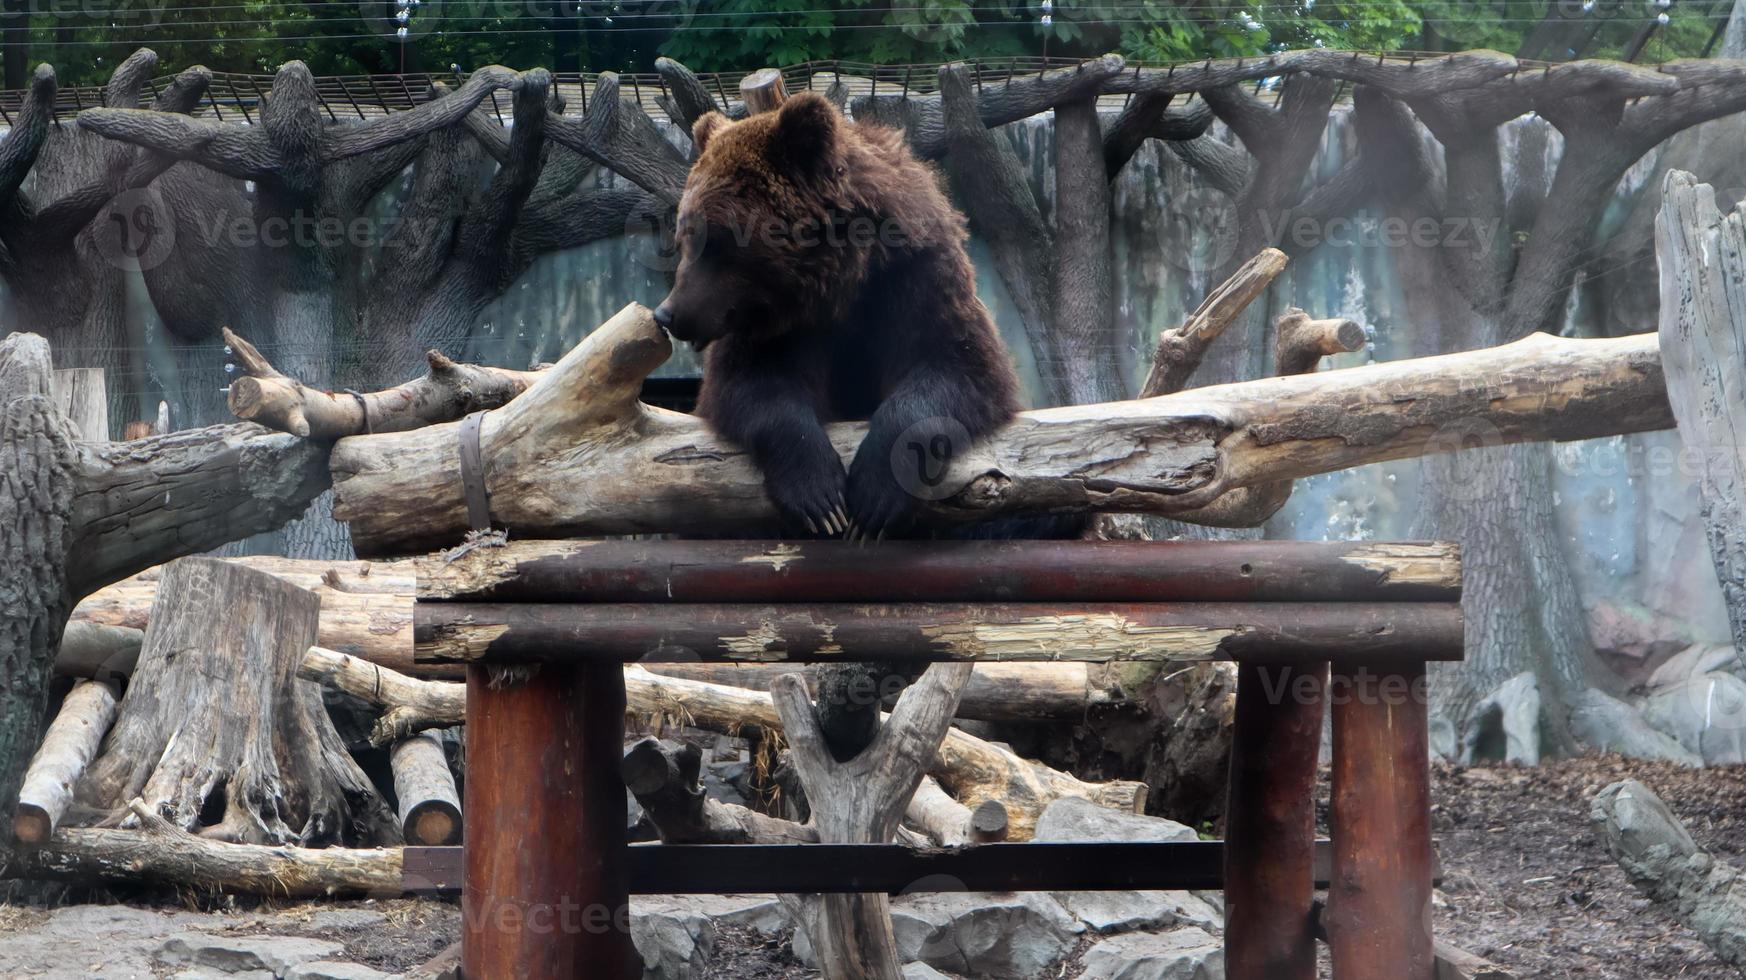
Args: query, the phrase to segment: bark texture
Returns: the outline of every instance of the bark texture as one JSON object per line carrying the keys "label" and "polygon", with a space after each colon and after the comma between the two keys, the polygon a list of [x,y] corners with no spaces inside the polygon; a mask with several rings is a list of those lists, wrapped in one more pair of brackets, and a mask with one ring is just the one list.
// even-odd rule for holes
{"label": "bark texture", "polygon": [[165,570],[135,675],[102,751],[78,785],[79,802],[134,825],[129,803],[138,798],[180,829],[231,842],[302,845],[400,843],[399,830],[385,804],[345,750],[313,684],[296,679],[296,671],[316,635],[318,596],[265,574],[215,559],[178,560]]}
{"label": "bark texture", "polygon": [[1668,174],[1656,234],[1661,279],[1660,330],[1669,394],[1688,456],[1695,466],[1712,559],[1727,604],[1736,652],[1746,657],[1746,291],[1746,220],[1737,210],[1725,219],[1718,212],[1711,189],[1681,171]]}

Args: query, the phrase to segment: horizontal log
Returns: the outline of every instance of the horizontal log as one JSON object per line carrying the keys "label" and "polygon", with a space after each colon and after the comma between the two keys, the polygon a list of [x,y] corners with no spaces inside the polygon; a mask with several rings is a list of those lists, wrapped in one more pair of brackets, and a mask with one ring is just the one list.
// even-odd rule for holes
{"label": "horizontal log", "polygon": [[441,555],[412,559],[420,601],[691,603],[772,602],[1318,602],[1459,601],[1461,581],[1458,545],[1449,542],[1147,541],[937,541],[887,542],[866,548],[835,541],[537,541],[473,548],[453,560]]}
{"label": "horizontal log", "polygon": [[[800,844],[634,845],[628,850],[632,894],[897,893],[944,891],[993,892],[1084,890],[1218,890],[1223,884],[1223,841],[1159,842],[992,843],[957,849],[915,849],[902,844]],[[463,847],[407,847],[405,858],[407,893],[454,894],[459,891]],[[1317,841],[1313,868],[1317,887],[1326,888],[1332,863],[1328,841]]]}
{"label": "horizontal log", "polygon": [[941,604],[937,603],[784,605],[420,603],[415,608],[415,658],[419,663],[516,662],[575,662],[579,660],[817,662],[905,657],[938,661],[1183,661],[1232,660],[1281,664],[1298,660],[1460,660],[1463,638],[1461,612],[1457,603]]}
{"label": "horizontal log", "polygon": [[[250,557],[229,559],[316,593],[322,598],[317,644],[407,673],[459,678],[462,671],[448,667],[416,668],[412,660],[411,632],[415,571],[409,563],[286,559],[277,557]],[[95,592],[80,602],[73,612],[72,621],[143,630],[147,624],[163,567],[158,565]]]}
{"label": "horizontal log", "polygon": [[[1127,703],[1127,696],[1120,684],[1119,671],[1111,666],[1081,663],[977,663],[960,697],[956,718],[1006,722],[1083,721],[1092,709]],[[774,679],[784,673],[801,673],[816,694],[817,673],[828,668],[818,665],[722,663],[644,663],[651,674],[706,682],[757,691],[768,691]],[[895,693],[884,696],[888,708],[895,699]]]}
{"label": "horizontal log", "polygon": [[[1195,389],[1161,397],[1023,412],[999,433],[959,454],[921,505],[934,520],[970,521],[1017,514],[1097,511],[1188,514],[1235,490],[1373,463],[1485,445],[1587,438],[1671,427],[1672,421],[1654,335],[1581,340],[1536,335],[1502,347]],[[700,419],[640,404],[641,380],[669,357],[672,344],[645,309],[631,305],[593,332],[518,398],[484,416],[479,437],[493,521],[523,539],[650,533],[764,536],[778,524],[759,475],[742,449],[717,438]],[[405,432],[348,437],[337,442],[332,457],[336,517],[349,522],[356,550],[365,555],[421,552],[456,544],[470,527],[461,482],[459,422]],[[848,461],[866,432],[865,423],[840,423],[826,429],[834,447]]]}
{"label": "horizontal log", "polygon": [[129,807],[141,824],[138,830],[68,828],[57,831],[43,847],[0,850],[0,879],[25,879],[134,885],[147,884],[275,897],[333,897],[339,895],[395,896],[403,893],[402,848],[308,848],[230,843],[203,838],[174,826],[137,799]]}

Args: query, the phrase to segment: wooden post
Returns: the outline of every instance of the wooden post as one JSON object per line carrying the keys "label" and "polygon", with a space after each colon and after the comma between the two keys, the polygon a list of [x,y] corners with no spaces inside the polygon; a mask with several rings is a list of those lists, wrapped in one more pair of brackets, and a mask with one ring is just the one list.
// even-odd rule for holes
{"label": "wooden post", "polygon": [[1333,707],[1332,829],[1334,862],[1326,919],[1334,973],[1342,980],[1432,980],[1434,967],[1431,922],[1433,856],[1430,836],[1428,727],[1424,669],[1404,670],[1398,664],[1388,667],[1340,667],[1330,682],[1329,699]]}
{"label": "wooden post", "polygon": [[1226,975],[1232,980],[1315,980],[1316,956],[1312,919],[1314,896],[1314,791],[1328,673],[1328,664],[1292,667],[1243,664],[1238,666],[1238,692],[1230,766],[1225,857]]}
{"label": "wooden post", "polygon": [[583,976],[627,980],[641,971],[630,935],[624,789],[620,773],[625,697],[620,664],[598,662],[573,666],[543,665],[528,680],[492,684],[490,668],[468,668],[465,887],[463,899],[463,976],[475,980],[503,977],[563,978]]}
{"label": "wooden post", "polygon": [[105,371],[101,368],[67,368],[54,370],[52,386],[55,403],[62,413],[74,424],[84,442],[109,442],[109,418]]}
{"label": "wooden post", "polygon": [[749,116],[775,109],[785,100],[787,94],[783,77],[778,68],[762,68],[746,76],[740,83],[740,93]]}

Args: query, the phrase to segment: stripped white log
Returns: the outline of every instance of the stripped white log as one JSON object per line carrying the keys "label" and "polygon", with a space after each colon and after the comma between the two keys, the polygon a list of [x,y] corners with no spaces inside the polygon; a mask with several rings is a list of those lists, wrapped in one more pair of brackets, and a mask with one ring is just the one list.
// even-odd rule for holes
{"label": "stripped white log", "polygon": [[13,822],[14,835],[22,844],[35,845],[48,840],[72,802],[75,785],[95,755],[116,714],[116,690],[107,682],[87,679],[76,684],[68,694],[26,772]]}
{"label": "stripped white log", "polygon": [[433,732],[421,732],[396,743],[389,753],[398,805],[397,812],[407,845],[438,846],[459,844],[462,834],[462,814],[460,797],[439,735]]}

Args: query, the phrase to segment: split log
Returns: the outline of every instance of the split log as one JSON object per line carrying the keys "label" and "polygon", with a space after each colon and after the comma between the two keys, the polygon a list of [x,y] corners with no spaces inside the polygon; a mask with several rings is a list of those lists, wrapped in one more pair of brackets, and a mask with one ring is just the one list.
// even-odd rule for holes
{"label": "split log", "polygon": [[[1654,337],[1576,340],[1537,335],[1502,347],[1205,388],[1149,399],[1024,412],[1002,432],[957,458],[942,481],[940,498],[923,503],[936,518],[970,520],[1018,513],[1096,511],[1178,514],[1201,508],[1232,490],[1366,464],[1487,444],[1573,439],[1665,428],[1672,424]],[[669,356],[672,345],[644,308],[631,305],[595,331],[521,396],[484,417],[480,439],[493,520],[524,538],[655,532],[760,535],[778,523],[745,452],[714,438],[699,419],[639,404],[642,379]],[[425,551],[455,543],[470,526],[461,486],[459,425],[445,424],[407,432],[343,438],[332,452],[337,518],[348,521],[360,554]],[[865,431],[864,424],[845,422],[827,430],[840,453],[849,458]]]}
{"label": "split log", "polygon": [[318,441],[330,441],[349,435],[409,430],[502,406],[527,388],[540,373],[456,363],[435,349],[425,353],[429,369],[425,376],[383,391],[367,393],[331,392],[314,389],[278,371],[252,344],[225,328],[222,332],[242,373],[229,386],[228,405],[237,418]]}
{"label": "split log", "polygon": [[115,717],[116,691],[108,682],[89,680],[78,683],[66,696],[39,749],[26,770],[13,823],[14,836],[21,844],[38,845],[48,840],[72,802],[74,786],[90,762]]}
{"label": "split log", "polygon": [[314,645],[307,651],[298,671],[299,677],[345,693],[384,710],[374,726],[370,738],[371,743],[379,747],[391,745],[427,730],[463,724],[465,720],[465,685],[457,682],[421,680],[376,663]]}
{"label": "split log", "polygon": [[[1021,758],[1006,748],[954,728],[948,730],[936,756],[927,769],[956,800],[973,809],[988,801],[1000,802],[1008,811],[1012,840],[1028,840],[1044,807],[1062,797],[1084,798],[1109,808],[1138,813],[1144,811],[1146,784],[1128,781],[1090,783],[1037,762]],[[734,735],[743,734],[747,729],[780,730],[782,726],[769,694],[651,674],[641,666],[627,666],[625,674],[630,709],[635,713],[669,719],[678,724]]]}
{"label": "split log", "polygon": [[1670,399],[1688,459],[1694,462],[1712,560],[1727,604],[1736,652],[1746,659],[1746,298],[1740,286],[1746,279],[1746,221],[1737,210],[1724,219],[1717,210],[1711,189],[1684,172],[1672,171],[1665,178],[1662,209],[1657,219],[1656,240],[1660,269],[1660,337]]}
{"label": "split log", "polygon": [[711,844],[785,844],[818,842],[819,836],[814,828],[708,798],[700,783],[701,751],[692,744],[675,745],[645,737],[624,754],[622,772],[627,786],[658,829],[663,843]]}
{"label": "split log", "polygon": [[395,744],[389,753],[397,802],[397,813],[404,840],[410,845],[437,846],[459,844],[462,836],[462,815],[460,798],[440,737],[428,732],[420,732]]}
{"label": "split log", "polygon": [[82,884],[103,883],[132,886],[146,883],[182,888],[286,898],[328,898],[342,896],[399,897],[403,892],[401,848],[309,848],[226,843],[191,834],[169,822],[143,801],[135,799],[127,807],[139,830],[69,828],[60,830],[43,846],[0,853],[0,879],[62,880]]}
{"label": "split log", "polygon": [[78,802],[133,824],[128,804],[137,797],[177,826],[213,839],[252,843],[349,844],[400,843],[392,813],[344,748],[314,685],[296,678],[296,670],[316,636],[319,596],[239,563],[188,557],[164,568],[137,669],[101,752],[77,786]]}
{"label": "split log", "polygon": [[1743,882],[1740,870],[1700,848],[1670,810],[1651,790],[1633,779],[1608,785],[1592,802],[1590,824],[1631,882],[1657,905],[1697,933],[1720,959],[1739,969],[1746,969],[1746,898],[1742,897]]}
{"label": "split log", "polygon": [[[412,616],[415,588],[414,567],[404,562],[325,561],[261,556],[225,560],[269,575],[316,594],[321,600],[317,644],[407,673],[460,679],[462,671],[450,668],[419,668],[412,663]],[[93,593],[74,607],[73,622],[142,630],[147,627],[165,568],[156,566]],[[66,660],[65,650],[56,663]]]}
{"label": "split log", "polygon": [[[822,843],[887,843],[892,839],[931,758],[949,729],[959,693],[971,674],[969,664],[935,664],[901,696],[890,717],[865,749],[848,761],[838,761],[832,754],[803,682],[790,674],[778,680],[771,694],[788,737],[791,758],[813,810],[810,821]],[[880,893],[784,896],[783,900],[807,934],[827,980],[898,980],[903,972],[891,921],[888,895]]]}

